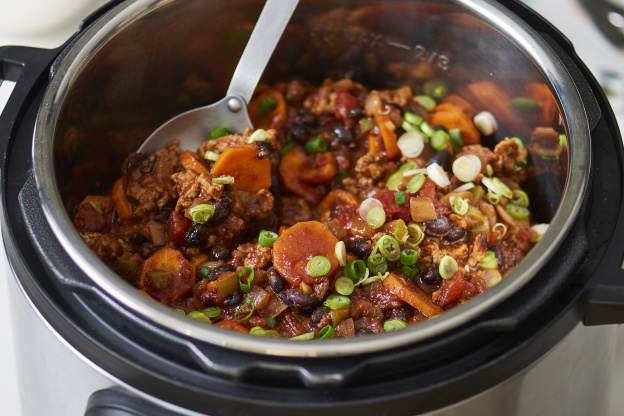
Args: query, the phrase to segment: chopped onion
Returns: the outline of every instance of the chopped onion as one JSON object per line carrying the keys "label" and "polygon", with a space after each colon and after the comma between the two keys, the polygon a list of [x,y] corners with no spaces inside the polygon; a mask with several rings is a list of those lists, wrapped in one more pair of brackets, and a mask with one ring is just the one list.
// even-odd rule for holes
{"label": "chopped onion", "polygon": [[474,116],[473,121],[476,127],[480,133],[486,136],[492,135],[496,131],[497,127],[497,122],[495,118],[491,113],[486,111],[483,111]]}
{"label": "chopped onion", "polygon": [[475,155],[465,155],[456,159],[453,164],[452,169],[454,174],[457,178],[463,182],[470,182],[476,179],[479,174],[481,170],[481,160]]}
{"label": "chopped onion", "polygon": [[378,199],[374,198],[366,198],[361,204],[359,208],[359,213],[361,217],[365,222],[367,219],[368,212],[372,209],[376,207],[383,209],[383,204]]}
{"label": "chopped onion", "polygon": [[408,157],[415,157],[419,156],[422,152],[424,148],[424,136],[420,133],[416,131],[408,131],[400,136],[398,140],[397,144],[403,156]]}
{"label": "chopped onion", "polygon": [[467,191],[475,187],[474,183],[470,182],[468,182],[458,187],[451,191],[452,192],[458,192]]}
{"label": "chopped onion", "polygon": [[443,169],[443,168],[436,163],[433,163],[427,167],[427,173],[430,178],[440,187],[445,187],[451,184],[447,174]]}
{"label": "chopped onion", "polygon": [[347,265],[346,249],[344,241],[338,241],[335,247],[335,253],[341,267],[343,267]]}

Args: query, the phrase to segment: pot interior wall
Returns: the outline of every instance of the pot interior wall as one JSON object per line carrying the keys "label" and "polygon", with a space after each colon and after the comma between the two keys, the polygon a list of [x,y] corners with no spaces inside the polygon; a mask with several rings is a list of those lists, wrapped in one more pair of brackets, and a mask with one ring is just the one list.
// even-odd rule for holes
{"label": "pot interior wall", "polygon": [[[264,2],[248,0],[208,1],[177,0],[159,2],[114,28],[98,47],[86,55],[67,92],[56,128],[54,142],[54,157],[56,180],[68,211],[87,195],[105,191],[119,174],[122,162],[155,128],[174,115],[191,108],[211,103],[223,97],[236,64]],[[390,88],[408,85],[415,95],[422,92],[424,83],[431,80],[445,80],[452,93],[473,100],[480,92],[465,87],[478,81],[494,82],[505,91],[490,107],[499,120],[499,128],[488,144],[492,145],[506,137],[517,136],[527,144],[535,127],[553,127],[564,133],[559,125],[560,111],[549,85],[542,102],[551,105],[547,120],[543,120],[543,112],[525,112],[508,104],[510,99],[527,96],[535,85],[548,85],[544,75],[519,47],[483,20],[474,16],[460,4],[450,1],[334,1],[302,0],[262,80],[267,83],[300,79],[319,84],[328,79],[351,78],[371,88]],[[551,160],[534,158],[531,169],[532,207],[539,222],[549,222],[562,196],[569,158],[565,147]]]}

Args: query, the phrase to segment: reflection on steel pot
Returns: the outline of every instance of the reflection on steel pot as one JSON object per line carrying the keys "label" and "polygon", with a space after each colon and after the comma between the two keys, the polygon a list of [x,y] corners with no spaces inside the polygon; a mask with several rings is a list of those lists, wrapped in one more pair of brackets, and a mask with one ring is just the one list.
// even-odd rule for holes
{"label": "reflection on steel pot", "polygon": [[[0,48],[1,77],[18,83],[0,121],[2,152],[2,229],[12,272],[18,350],[44,345],[21,359],[22,373],[52,380],[38,389],[38,398],[23,401],[28,414],[87,414],[190,415],[359,413],[404,415],[499,414],[520,415],[552,413],[552,395],[558,395],[557,407],[572,415],[603,414],[613,326],[588,327],[582,326],[624,322],[621,253],[622,146],[614,117],[600,88],[564,38],[544,20],[516,1],[302,1],[263,78],[266,84],[296,78],[320,84],[327,78],[349,77],[373,89],[424,84],[442,74],[456,88],[484,83],[499,86],[501,103],[481,103],[502,126],[484,140],[497,141],[513,133],[523,141],[532,159],[531,205],[537,208],[538,221],[551,224],[534,250],[493,289],[435,318],[400,331],[361,338],[303,342],[255,337],[223,330],[186,318],[140,294],[99,260],[75,231],[68,213],[86,194],[104,193],[119,175],[119,166],[153,129],[188,106],[209,103],[222,96],[263,2],[250,0],[200,2],[186,0],[149,2],[139,0],[113,3],[87,19],[80,32],[59,50],[46,51],[12,47]],[[510,111],[508,98],[523,97],[520,88],[533,83],[542,83],[567,142],[555,154],[527,139],[538,132],[520,116],[529,104],[516,99]],[[290,135],[297,140],[307,138],[304,118]],[[447,93],[431,83],[428,92],[433,98]],[[587,375],[581,379],[566,374],[568,367]],[[338,139],[350,143],[355,139],[341,130]],[[467,90],[477,104],[481,90]],[[368,247],[348,249],[367,253]],[[296,302],[308,301],[295,293]]]}

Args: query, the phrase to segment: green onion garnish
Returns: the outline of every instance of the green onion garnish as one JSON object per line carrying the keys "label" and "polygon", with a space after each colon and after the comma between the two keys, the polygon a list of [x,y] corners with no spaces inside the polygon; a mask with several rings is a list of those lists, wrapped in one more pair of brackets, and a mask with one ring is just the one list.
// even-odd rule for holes
{"label": "green onion garnish", "polygon": [[379,274],[384,273],[388,270],[388,265],[386,260],[382,258],[382,260],[380,261],[371,261],[371,257],[370,256],[367,262],[368,268],[372,274]]}
{"label": "green onion garnish", "polygon": [[378,207],[374,207],[368,211],[366,220],[368,225],[375,229],[379,228],[384,225],[386,218],[385,212],[382,208]]}
{"label": "green onion garnish", "polygon": [[416,224],[411,224],[407,227],[409,235],[407,242],[408,246],[413,248],[418,246],[423,240],[425,236],[421,228]]}
{"label": "green onion garnish", "polygon": [[394,197],[395,195],[395,204],[398,205],[402,205],[406,203],[406,199],[405,192],[395,192]]}
{"label": "green onion garnish", "polygon": [[279,155],[283,156],[285,155],[291,151],[296,147],[296,145],[294,141],[290,141],[285,144],[285,145],[281,147],[279,151],[278,150]]}
{"label": "green onion garnish", "polygon": [[395,238],[400,242],[406,242],[406,241],[409,236],[409,234],[407,228],[403,227],[397,227],[394,231],[393,233]]}
{"label": "green onion garnish", "polygon": [[318,335],[318,339],[330,339],[334,337],[335,332],[334,328],[330,325],[327,325],[320,330]]}
{"label": "green onion garnish", "polygon": [[407,323],[401,320],[389,320],[384,322],[383,326],[385,331],[388,332],[396,330],[403,329],[407,327]]}
{"label": "green onion garnish", "polygon": [[363,260],[352,260],[349,262],[347,264],[345,271],[347,275],[352,281],[356,282],[365,276],[366,270],[366,265]]}
{"label": "green onion garnish", "polygon": [[526,113],[530,113],[535,111],[539,106],[538,102],[530,98],[526,97],[518,97],[511,100],[512,106],[521,112]]}
{"label": "green onion garnish", "polygon": [[[255,309],[255,306],[253,297],[249,296],[245,299],[245,302],[236,309],[234,314],[234,318],[238,321],[242,322],[248,320],[252,315]],[[250,312],[244,317],[239,319],[238,315],[243,312],[244,309],[249,306],[251,308]]]}
{"label": "green onion garnish", "polygon": [[377,252],[381,253],[386,260],[391,261],[396,261],[400,259],[401,254],[400,247],[399,243],[397,239],[389,235],[383,235],[377,242],[373,251],[374,253]]}
{"label": "green onion garnish", "polygon": [[458,197],[452,197],[450,198],[451,206],[452,210],[457,214],[460,215],[464,215],[468,212],[469,208],[469,203],[466,199]]}
{"label": "green onion garnish", "polygon": [[492,177],[494,173],[493,167],[489,164],[487,164],[486,167],[486,172],[488,177]]}
{"label": "green onion garnish", "polygon": [[567,138],[565,134],[560,134],[559,137],[559,145],[562,147],[566,147],[567,145]]}
{"label": "green onion garnish", "polygon": [[329,146],[325,138],[320,136],[309,140],[306,143],[306,150],[309,154],[313,154],[327,152]]}
{"label": "green onion garnish", "polygon": [[267,323],[267,326],[270,328],[274,328],[277,324],[277,320],[274,318],[264,318]]}
{"label": "green onion garnish", "polygon": [[220,316],[222,311],[221,310],[219,307],[209,307],[201,311],[209,318],[214,318]]}
{"label": "green onion garnish", "polygon": [[448,91],[448,87],[446,83],[442,80],[430,80],[425,82],[423,86],[423,91],[426,95],[430,96],[434,99],[441,99],[446,95]]}
{"label": "green onion garnish", "polygon": [[212,178],[212,182],[216,184],[233,184],[235,180],[235,178],[231,176],[224,176],[222,177],[218,177]]}
{"label": "green onion garnish", "polygon": [[256,129],[251,135],[248,140],[249,144],[257,141],[265,141],[266,139],[266,131],[263,129]]}
{"label": "green onion garnish", "polygon": [[336,243],[335,248],[335,254],[338,260],[339,264],[339,265],[343,267],[347,265],[347,258],[346,247],[344,241],[341,241],[341,240]]}
{"label": "green onion garnish", "polygon": [[338,309],[350,306],[350,299],[346,296],[338,294],[332,294],[327,297],[323,305],[331,309]]}
{"label": "green onion garnish", "polygon": [[94,201],[89,201],[89,203],[91,206],[97,213],[102,214],[103,214],[102,206],[101,203]]}
{"label": "green onion garnish", "polygon": [[294,340],[298,341],[303,340],[309,340],[314,338],[314,332],[309,332],[300,335],[289,338],[290,340]]}
{"label": "green onion garnish", "polygon": [[456,260],[452,257],[446,254],[442,259],[439,266],[439,271],[440,275],[443,279],[448,280],[452,279],[458,269],[458,265]]}
{"label": "green onion garnish", "polygon": [[413,194],[419,191],[425,182],[426,178],[426,177],[423,173],[419,173],[413,177],[407,182],[406,187],[407,191],[411,194]]}
{"label": "green onion garnish", "polygon": [[420,270],[417,266],[413,266],[403,265],[401,267],[401,272],[407,277],[413,279],[418,274]]}
{"label": "green onion garnish", "polygon": [[502,195],[491,190],[488,190],[487,198],[489,203],[490,202],[493,205],[497,205],[501,200],[502,199]]}
{"label": "green onion garnish", "polygon": [[418,167],[414,162],[408,162],[403,164],[400,168],[389,177],[386,182],[386,187],[390,190],[397,191],[398,186],[402,183],[403,179],[404,173],[410,170],[417,169]]}
{"label": "green onion garnish", "polygon": [[435,130],[435,131],[431,138],[431,145],[435,150],[440,151],[446,148],[447,145],[449,141],[449,135],[446,131],[442,130]]}
{"label": "green onion garnish", "polygon": [[456,146],[457,148],[461,149],[463,146],[463,138],[462,133],[460,129],[452,129],[448,131],[449,137],[449,138],[452,144]]}
{"label": "green onion garnish", "polygon": [[344,179],[348,178],[349,176],[347,172],[343,170],[336,175],[335,179],[337,183],[342,183]]}
{"label": "green onion garnish", "polygon": [[275,97],[271,95],[269,95],[258,102],[256,109],[258,116],[263,116],[268,114],[275,110],[277,106],[277,103]]}
{"label": "green onion garnish", "polygon": [[366,118],[361,118],[358,123],[360,128],[360,129],[363,133],[368,131],[374,128],[375,124],[373,120]]}
{"label": "green onion garnish", "polygon": [[418,126],[424,121],[422,117],[414,113],[410,112],[405,112],[404,117],[403,116],[404,121],[411,124],[411,125]]}
{"label": "green onion garnish", "polygon": [[[255,274],[254,270],[251,268],[245,268],[238,274],[239,286],[241,291],[247,293],[251,290],[251,285],[254,278]],[[243,279],[246,275],[247,276],[247,280],[244,284]]]}
{"label": "green onion garnish", "polygon": [[200,204],[191,208],[189,211],[193,221],[197,223],[203,224],[212,218],[215,212],[214,206],[210,204]]}
{"label": "green onion garnish", "polygon": [[510,203],[508,203],[505,208],[506,208],[507,212],[515,219],[520,220],[528,218],[530,216],[530,212],[527,208],[517,205]]}
{"label": "green onion garnish", "polygon": [[250,329],[249,334],[251,335],[265,337],[278,338],[281,336],[280,335],[277,331],[273,330],[268,330],[263,328],[259,326],[257,326]]}
{"label": "green onion garnish", "polygon": [[402,250],[400,254],[400,262],[404,265],[411,266],[415,264],[416,264],[419,254],[419,252],[411,248],[407,248],[403,250]]}
{"label": "green onion garnish", "polygon": [[199,274],[200,278],[203,279],[207,277],[210,272],[210,270],[206,267],[205,266],[200,269]]}
{"label": "green onion garnish", "polygon": [[335,289],[339,294],[347,296],[352,294],[354,289],[354,282],[348,277],[342,276],[337,279],[335,283]]}
{"label": "green onion garnish", "polygon": [[207,151],[204,156],[205,159],[208,160],[213,161],[217,161],[220,156],[220,153],[218,153],[211,151]]}
{"label": "green onion garnish", "polygon": [[[425,135],[426,137],[430,138],[435,134],[435,130],[433,128],[429,123],[425,122],[423,122],[420,126],[420,128]],[[427,142],[427,139],[425,139],[425,142]]]}
{"label": "green onion garnish", "polygon": [[520,150],[524,149],[524,142],[518,137],[511,137],[511,141],[512,139],[518,145],[518,149]]}
{"label": "green onion garnish", "polygon": [[265,247],[273,247],[274,242],[278,239],[278,234],[272,231],[267,230],[263,230],[259,232],[258,242],[259,244]]}
{"label": "green onion garnish", "polygon": [[521,190],[514,190],[513,192],[513,196],[510,202],[516,205],[526,208],[528,208],[529,204],[529,197],[527,193],[525,191]]}
{"label": "green onion garnish", "polygon": [[494,185],[500,194],[501,194],[507,198],[510,199],[513,197],[513,193],[509,187],[505,184],[498,178],[494,177],[492,180],[493,185]]}
{"label": "green onion garnish", "polygon": [[220,127],[218,128],[213,130],[208,133],[208,136],[210,140],[214,140],[224,136],[228,135],[228,130],[224,127]]}
{"label": "green onion garnish", "polygon": [[494,252],[490,250],[487,250],[485,255],[482,259],[480,263],[480,266],[485,269],[496,269],[498,268],[498,264],[496,256]]}
{"label": "green onion garnish", "polygon": [[431,97],[427,95],[418,95],[413,98],[415,102],[416,102],[426,109],[426,111],[431,112],[435,109],[436,104],[435,100]]}
{"label": "green onion garnish", "polygon": [[209,317],[208,317],[203,313],[199,311],[191,311],[187,316],[190,318],[210,324],[211,324],[211,321]]}
{"label": "green onion garnish", "polygon": [[316,256],[308,261],[306,268],[307,274],[312,277],[318,277],[326,275],[330,271],[331,267],[331,262],[327,257],[321,256]]}

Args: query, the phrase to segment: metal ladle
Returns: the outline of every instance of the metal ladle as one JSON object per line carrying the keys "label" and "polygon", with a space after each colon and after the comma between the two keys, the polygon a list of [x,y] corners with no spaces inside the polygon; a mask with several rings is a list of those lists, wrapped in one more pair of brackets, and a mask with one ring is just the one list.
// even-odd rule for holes
{"label": "metal ladle", "polygon": [[242,133],[246,128],[253,127],[247,112],[247,104],[251,98],[262,74],[294,11],[298,4],[299,0],[267,0],[249,40],[237,65],[225,97],[219,101],[210,105],[187,111],[169,120],[150,135],[140,147],[137,152],[153,152],[163,147],[172,140],[178,139],[182,150],[196,150],[208,137],[209,132],[223,126],[229,133]]}

